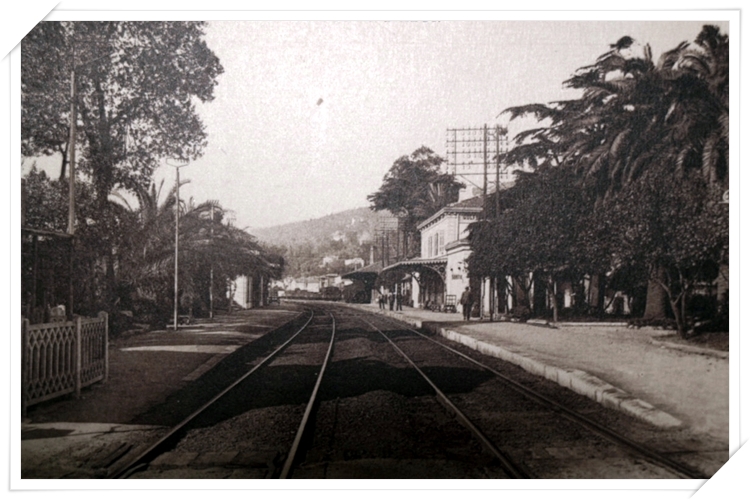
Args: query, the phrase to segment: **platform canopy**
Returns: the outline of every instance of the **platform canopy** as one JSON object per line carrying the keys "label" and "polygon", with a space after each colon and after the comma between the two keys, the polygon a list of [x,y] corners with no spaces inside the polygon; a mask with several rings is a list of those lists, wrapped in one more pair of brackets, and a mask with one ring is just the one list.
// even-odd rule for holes
{"label": "platform canopy", "polygon": [[363,281],[366,283],[370,282],[374,283],[380,273],[383,269],[383,266],[379,263],[374,263],[345,274],[341,276],[344,279],[348,279],[354,281]]}
{"label": "platform canopy", "polygon": [[384,268],[381,273],[381,279],[388,280],[388,276],[392,276],[398,273],[409,274],[413,276],[417,272],[421,277],[427,271],[435,273],[445,282],[445,270],[447,263],[447,257],[434,257],[430,258],[420,258],[401,261]]}

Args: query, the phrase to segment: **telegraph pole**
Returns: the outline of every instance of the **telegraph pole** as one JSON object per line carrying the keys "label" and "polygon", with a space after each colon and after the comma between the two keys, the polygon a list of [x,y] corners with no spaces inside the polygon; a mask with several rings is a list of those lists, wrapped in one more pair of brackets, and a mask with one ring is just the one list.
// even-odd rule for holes
{"label": "telegraph pole", "polygon": [[499,218],[500,210],[500,198],[499,194],[500,178],[500,135],[501,131],[499,125],[496,125],[496,132],[495,136],[496,142],[496,177],[495,200],[495,219]]}
{"label": "telegraph pole", "polygon": [[179,167],[175,167],[176,173],[176,192],[175,215],[175,241],[174,274],[174,331],[176,332],[178,328],[178,271],[179,249],[179,205],[180,201],[179,190],[180,181],[179,174]]}
{"label": "telegraph pole", "polygon": [[71,77],[70,96],[71,100],[70,111],[70,134],[68,150],[69,150],[69,196],[68,219],[68,234],[72,236],[75,230],[75,165],[76,157],[75,152],[76,148],[77,122],[76,91],[76,86],[75,65],[71,71]]}
{"label": "telegraph pole", "polygon": [[176,174],[176,192],[175,215],[175,245],[174,268],[174,295],[173,328],[175,332],[177,332],[178,326],[178,317],[179,299],[178,292],[179,280],[178,276],[179,246],[179,220],[180,198],[179,192],[180,182],[179,169],[187,165],[187,163],[181,164],[171,164],[166,162],[175,168]]}
{"label": "telegraph pole", "polygon": [[[213,292],[214,279],[214,275],[213,258],[211,259],[210,276],[210,287],[209,291],[210,307],[209,313],[210,319],[213,319],[214,315],[213,305],[214,301]],[[211,239],[210,243],[212,247],[213,235],[214,213],[214,204],[212,201],[210,214],[211,218],[211,229],[210,233]],[[210,249],[213,250],[213,248]]]}
{"label": "telegraph pole", "polygon": [[483,165],[484,169],[483,174],[483,219],[487,220],[486,219],[486,202],[488,187],[488,156],[487,152],[488,140],[488,132],[486,123],[483,127]]}

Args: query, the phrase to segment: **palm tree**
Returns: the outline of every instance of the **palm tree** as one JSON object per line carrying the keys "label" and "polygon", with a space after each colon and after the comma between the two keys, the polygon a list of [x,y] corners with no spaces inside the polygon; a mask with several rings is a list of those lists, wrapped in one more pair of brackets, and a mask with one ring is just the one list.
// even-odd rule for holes
{"label": "palm tree", "polygon": [[[180,249],[179,262],[180,304],[183,309],[192,309],[207,304],[211,282],[224,283],[241,275],[259,273],[268,278],[279,277],[283,262],[279,262],[277,256],[270,254],[246,231],[223,221],[228,211],[217,201],[196,202],[191,198],[180,202]],[[132,301],[157,315],[168,316],[170,310],[174,272],[174,236],[176,188],[172,188],[165,198],[160,200],[163,181],[158,188],[152,183],[148,189],[137,188],[138,207],[133,208],[124,197],[118,196],[123,206],[130,210],[131,222],[127,245],[121,249],[121,281],[130,292]]]}
{"label": "palm tree", "polygon": [[637,43],[630,37],[623,37],[592,65],[581,68],[565,83],[566,87],[582,90],[582,97],[575,100],[512,107],[505,110],[512,120],[529,114],[547,125],[520,133],[514,139],[516,145],[504,159],[510,163],[528,163],[534,167],[540,165],[567,166],[576,170],[603,197],[613,194],[639,177],[656,163],[667,161],[674,165],[675,176],[688,169],[700,168],[709,183],[728,182],[728,38],[712,26],[705,26],[693,44],[684,43],[666,53],[654,64],[648,44],[638,56]]}
{"label": "palm tree", "polygon": [[[513,120],[524,115],[533,115],[544,125],[515,136],[516,146],[504,157],[507,163],[523,163],[533,166],[557,166],[571,169],[580,176],[582,187],[591,190],[600,203],[617,195],[624,188],[631,185],[650,171],[668,164],[670,175],[685,179],[694,171],[700,171],[706,184],[727,188],[728,184],[728,37],[712,26],[705,26],[693,43],[683,43],[663,55],[657,64],[653,62],[649,45],[640,48],[631,37],[623,37],[593,64],[579,69],[564,85],[582,91],[582,97],[574,100],[514,107],[505,110]],[[645,315],[663,314],[663,287],[653,283]],[[657,282],[664,271],[656,266],[653,276]]]}

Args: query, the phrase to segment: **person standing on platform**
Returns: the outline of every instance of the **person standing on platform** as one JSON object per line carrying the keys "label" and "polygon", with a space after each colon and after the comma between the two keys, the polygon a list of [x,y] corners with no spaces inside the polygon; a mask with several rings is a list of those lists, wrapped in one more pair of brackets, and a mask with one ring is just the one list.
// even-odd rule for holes
{"label": "person standing on platform", "polygon": [[403,297],[400,289],[399,289],[396,294],[396,310],[398,311],[402,311],[402,305]]}
{"label": "person standing on platform", "polygon": [[379,293],[378,300],[379,309],[384,309],[384,295],[381,293]]}
{"label": "person standing on platform", "polygon": [[389,292],[389,308],[392,312],[394,310],[395,296],[396,295],[392,292]]}
{"label": "person standing on platform", "polygon": [[466,287],[460,298],[460,303],[462,307],[463,316],[465,321],[470,321],[470,317],[473,304],[473,297],[470,288]]}

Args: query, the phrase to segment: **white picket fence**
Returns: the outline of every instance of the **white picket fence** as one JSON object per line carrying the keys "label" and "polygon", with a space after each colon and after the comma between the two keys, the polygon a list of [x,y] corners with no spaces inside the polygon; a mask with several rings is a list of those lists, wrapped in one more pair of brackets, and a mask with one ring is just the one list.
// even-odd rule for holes
{"label": "white picket fence", "polygon": [[79,398],[81,389],[98,381],[106,381],[108,374],[108,315],[101,311],[97,318],[84,318],[78,317],[73,321],[37,324],[31,325],[27,319],[23,319],[22,334],[22,411],[25,416],[28,406],[73,392]]}

